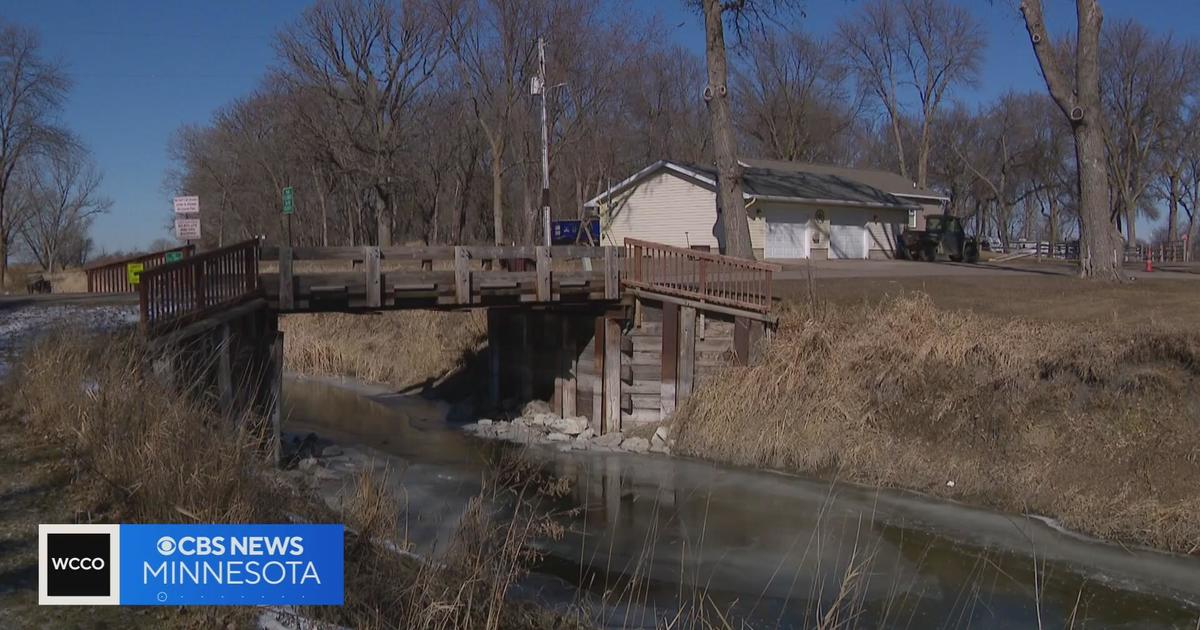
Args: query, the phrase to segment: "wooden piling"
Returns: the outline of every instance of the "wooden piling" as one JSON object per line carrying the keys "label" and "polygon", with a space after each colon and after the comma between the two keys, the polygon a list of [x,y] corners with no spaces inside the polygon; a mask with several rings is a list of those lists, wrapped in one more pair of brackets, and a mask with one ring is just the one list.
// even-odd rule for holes
{"label": "wooden piling", "polygon": [[364,266],[366,278],[366,307],[377,308],[382,305],[382,292],[380,256],[380,249],[376,247],[365,247],[364,252]]}
{"label": "wooden piling", "polygon": [[689,306],[681,306],[680,313],[679,350],[677,367],[676,398],[677,404],[681,404],[692,394],[695,371],[695,352],[696,308]]}
{"label": "wooden piling", "polygon": [[232,380],[232,345],[233,337],[231,327],[227,322],[219,327],[217,378],[218,400],[219,407],[222,413],[228,415],[232,415],[234,394]]}
{"label": "wooden piling", "polygon": [[470,280],[469,257],[468,250],[464,247],[454,247],[454,256],[455,290],[456,304],[470,304]]}
{"label": "wooden piling", "polygon": [[571,315],[564,314],[560,317],[561,325],[561,346],[560,355],[562,359],[559,365],[559,370],[561,381],[562,403],[562,414],[565,418],[578,415],[577,402],[577,389],[578,353],[573,329],[571,323]]}
{"label": "wooden piling", "polygon": [[663,319],[662,324],[661,368],[660,417],[665,420],[676,410],[676,391],[677,369],[679,354],[679,335],[680,321],[678,305],[672,302],[664,302],[662,306]]}
{"label": "wooden piling", "polygon": [[487,324],[489,369],[488,400],[493,408],[499,408],[501,401],[501,352],[501,338],[503,330],[500,314],[496,309],[487,309]]}
{"label": "wooden piling", "polygon": [[279,277],[279,306],[280,310],[285,311],[294,310],[295,306],[294,299],[294,291],[292,249],[290,246],[280,246],[278,255]]}
{"label": "wooden piling", "polygon": [[621,431],[621,328],[619,319],[605,317],[603,388],[604,408],[603,424],[604,432]]}

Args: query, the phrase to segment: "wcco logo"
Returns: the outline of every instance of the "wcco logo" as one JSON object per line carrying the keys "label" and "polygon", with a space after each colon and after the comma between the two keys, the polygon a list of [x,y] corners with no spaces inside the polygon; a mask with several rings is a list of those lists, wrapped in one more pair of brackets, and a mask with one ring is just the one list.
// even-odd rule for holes
{"label": "wcco logo", "polygon": [[39,603],[43,605],[68,604],[102,605],[119,603],[119,525],[39,525]]}

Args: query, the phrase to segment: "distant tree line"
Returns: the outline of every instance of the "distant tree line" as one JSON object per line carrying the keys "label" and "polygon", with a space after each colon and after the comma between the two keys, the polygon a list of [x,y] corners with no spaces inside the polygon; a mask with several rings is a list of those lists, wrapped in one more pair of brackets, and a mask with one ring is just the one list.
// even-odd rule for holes
{"label": "distant tree line", "polygon": [[52,271],[67,265],[80,265],[85,261],[92,246],[88,231],[92,217],[108,209],[111,203],[99,194],[101,175],[93,163],[88,152],[71,131],[58,123],[70,89],[69,77],[59,65],[46,59],[41,50],[39,38],[34,31],[0,20],[0,286],[4,283],[10,258],[15,254],[27,256],[44,269]]}
{"label": "distant tree line", "polygon": [[[207,125],[182,127],[171,143],[170,190],[201,196],[206,244],[223,244],[256,235],[284,239],[280,191],[287,185],[296,188],[295,244],[534,242],[538,237],[540,131],[529,81],[536,72],[536,39],[547,38],[552,208],[557,219],[580,217],[586,200],[658,158],[712,164],[713,144],[704,101],[705,63],[701,55],[674,45],[666,25],[625,20],[596,0],[438,0],[427,2],[320,0],[276,37],[277,63],[255,92],[224,106]],[[961,102],[962,89],[977,86],[986,42],[981,23],[966,7],[946,0],[871,0],[849,5],[835,31],[823,37],[807,33],[802,16],[787,14],[738,35],[730,50],[730,91],[740,154],[750,156],[892,169],[951,197],[950,212],[968,218],[977,232],[1005,239],[1061,240],[1079,237],[1081,224],[1071,123],[1047,92],[1010,92],[971,108]],[[1134,21],[1105,25],[1100,42],[1100,112],[1111,224],[1129,242],[1136,242],[1139,216],[1163,225],[1153,240],[1195,235],[1200,192],[1200,149],[1195,141],[1195,44],[1152,33]],[[1050,54],[1065,60],[1075,54],[1074,38],[1053,41]]]}

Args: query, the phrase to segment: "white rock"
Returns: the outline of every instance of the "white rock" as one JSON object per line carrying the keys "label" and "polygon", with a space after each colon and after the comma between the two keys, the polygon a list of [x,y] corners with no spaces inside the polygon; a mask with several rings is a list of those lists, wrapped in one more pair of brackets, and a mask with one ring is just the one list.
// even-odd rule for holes
{"label": "white rock", "polygon": [[540,413],[533,416],[533,424],[548,426],[553,426],[554,423],[560,419],[558,415],[550,413]]}
{"label": "white rock", "polygon": [[589,428],[587,420],[582,418],[557,418],[551,422],[549,426],[555,431],[571,435],[578,435]]}
{"label": "white rock", "polygon": [[559,432],[552,432],[545,438],[551,442],[566,442],[571,440],[571,437],[563,433]]}
{"label": "white rock", "polygon": [[321,457],[326,458],[335,457],[343,454],[343,450],[340,446],[336,445],[327,445],[321,452]]}
{"label": "white rock", "polygon": [[636,437],[631,437],[622,441],[620,445],[621,450],[638,453],[645,453],[649,451],[650,446],[649,441],[644,438]]}
{"label": "white rock", "polygon": [[340,474],[332,470],[325,468],[317,468],[315,472],[316,479],[327,480],[335,480],[341,478]]}
{"label": "white rock", "polygon": [[624,436],[619,432],[610,432],[595,438],[593,441],[595,445],[602,447],[616,447],[620,445],[624,438]]}
{"label": "white rock", "polygon": [[593,430],[589,426],[576,435],[576,440],[581,442],[590,440],[595,434]]}
{"label": "white rock", "polygon": [[310,457],[301,460],[297,465],[297,468],[302,471],[309,471],[319,466],[319,462],[314,458]]}
{"label": "white rock", "polygon": [[531,416],[544,413],[551,413],[551,408],[548,402],[538,400],[534,400],[525,404],[522,410],[521,416]]}
{"label": "white rock", "polygon": [[491,426],[493,423],[492,419],[483,418],[476,420],[475,424],[479,426]]}
{"label": "white rock", "polygon": [[946,482],[946,486],[951,488],[955,487],[956,483],[952,480],[950,480]]}
{"label": "white rock", "polygon": [[666,426],[660,426],[656,429],[652,439],[652,443],[660,443],[665,444],[669,437],[669,432]]}

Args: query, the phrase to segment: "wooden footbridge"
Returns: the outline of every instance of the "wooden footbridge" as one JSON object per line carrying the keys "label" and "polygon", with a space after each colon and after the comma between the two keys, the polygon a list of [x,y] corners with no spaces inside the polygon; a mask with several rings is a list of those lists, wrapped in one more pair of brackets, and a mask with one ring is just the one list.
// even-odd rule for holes
{"label": "wooden footbridge", "polygon": [[[171,369],[208,382],[221,406],[231,408],[247,403],[263,403],[278,421],[283,342],[277,319],[281,313],[366,312],[401,309],[488,309],[489,401],[543,399],[551,400],[559,414],[589,416],[597,432],[621,428],[624,423],[664,419],[690,392],[696,379],[725,365],[749,362],[757,333],[772,327],[772,278],[776,265],[630,239],[621,247],[550,246],[546,247],[440,246],[416,247],[270,247],[254,239],[204,252],[181,250],[168,263],[164,252],[142,258],[136,284],[130,284],[130,260],[88,269],[90,292],[135,291],[139,294],[141,330],[163,348],[192,348],[197,357],[215,355],[216,361],[196,360],[202,371]],[[235,388],[234,381],[252,381],[255,386]]]}

